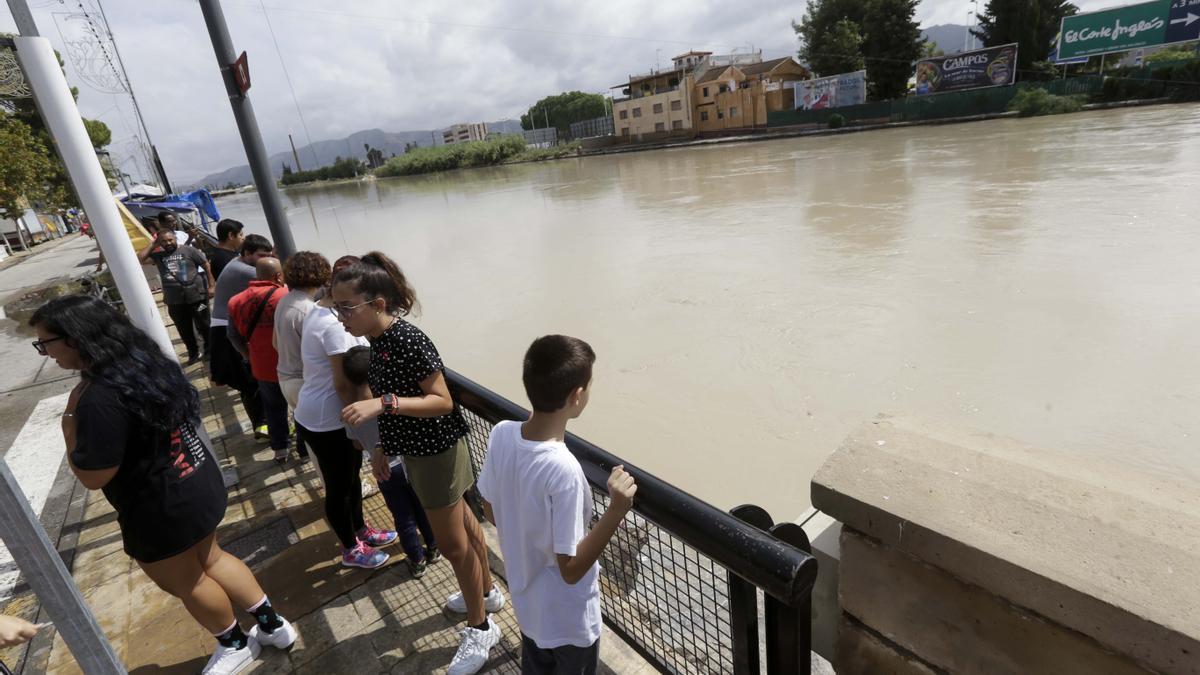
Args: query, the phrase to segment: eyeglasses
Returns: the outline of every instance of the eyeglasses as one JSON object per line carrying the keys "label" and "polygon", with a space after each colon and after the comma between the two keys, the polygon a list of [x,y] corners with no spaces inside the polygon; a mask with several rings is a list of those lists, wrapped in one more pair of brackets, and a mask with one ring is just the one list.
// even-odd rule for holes
{"label": "eyeglasses", "polygon": [[33,342],[32,345],[37,353],[43,356],[47,355],[46,345],[65,338],[61,336],[43,340],[38,340]]}
{"label": "eyeglasses", "polygon": [[346,319],[358,308],[373,302],[376,299],[373,299],[356,305],[347,307],[345,306],[335,304],[332,308],[336,315],[340,319]]}

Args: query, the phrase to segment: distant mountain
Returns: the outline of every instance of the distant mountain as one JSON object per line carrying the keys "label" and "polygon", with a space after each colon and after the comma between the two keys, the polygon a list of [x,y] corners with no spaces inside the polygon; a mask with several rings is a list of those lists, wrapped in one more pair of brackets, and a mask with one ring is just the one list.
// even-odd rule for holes
{"label": "distant mountain", "polygon": [[[924,39],[934,43],[947,54],[963,52],[964,42],[967,38],[968,26],[953,24],[945,24],[923,28],[921,34]],[[978,39],[972,38],[974,46],[983,47]]]}
{"label": "distant mountain", "polygon": [[[365,144],[382,151],[385,157],[403,154],[406,143],[415,143],[422,148],[441,143],[441,130],[387,132],[379,129],[372,129],[357,132],[341,139],[317,141],[309,145],[297,148],[301,167],[306,170],[332,164],[336,158],[350,156],[365,160],[366,152]],[[188,188],[203,187],[222,188],[229,184],[244,185],[253,182],[249,166],[244,164],[221,171],[190,182]],[[285,164],[293,169],[297,169],[295,158],[290,150],[270,155],[269,161],[273,174],[278,180]],[[520,121],[507,119],[488,123],[488,130],[500,133],[520,133]]]}

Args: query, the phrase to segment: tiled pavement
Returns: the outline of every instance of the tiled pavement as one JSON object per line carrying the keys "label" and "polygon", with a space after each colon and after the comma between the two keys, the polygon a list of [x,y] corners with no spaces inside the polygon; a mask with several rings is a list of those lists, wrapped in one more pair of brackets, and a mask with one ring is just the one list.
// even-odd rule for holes
{"label": "tiled pavement", "polygon": [[[296,624],[302,637],[288,654],[265,648],[252,672],[339,673],[443,673],[456,648],[463,617],[444,613],[441,604],[457,587],[450,565],[444,561],[430,567],[423,579],[411,578],[398,546],[388,547],[394,558],[382,568],[372,571],[344,568],[336,563],[337,543],[322,517],[320,480],[314,468],[299,465],[293,457],[283,469],[274,464],[271,449],[242,431],[236,395],[224,388],[210,388],[203,364],[186,368],[201,394],[205,425],[223,467],[237,474],[238,484],[230,490],[229,507],[217,536],[223,546],[246,559],[278,610]],[[98,491],[89,493],[74,548],[73,572],[78,585],[116,651],[131,673],[196,673],[203,666],[215,642],[187,614],[179,602],[158,589],[123,552],[114,513]],[[510,606],[495,616],[505,636],[483,672],[519,673],[519,632]],[[654,672],[627,647],[607,631],[602,650],[603,672]],[[80,673],[64,643],[56,635],[48,655],[31,659],[27,672]],[[367,521],[387,527],[392,522],[380,494],[365,499]],[[493,554],[493,568],[502,574],[503,564]],[[246,615],[240,615],[244,627],[252,623]]]}

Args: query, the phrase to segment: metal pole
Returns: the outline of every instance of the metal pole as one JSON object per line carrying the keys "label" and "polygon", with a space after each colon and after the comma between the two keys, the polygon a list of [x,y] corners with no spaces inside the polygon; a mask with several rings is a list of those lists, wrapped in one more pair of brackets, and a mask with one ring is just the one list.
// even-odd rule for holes
{"label": "metal pole", "polygon": [[235,81],[232,66],[237,58],[219,0],[200,0],[200,4],[226,88],[230,102],[277,253],[282,260],[295,252],[295,245],[285,212],[282,206],[250,99],[240,92]]}
{"label": "metal pole", "polygon": [[81,204],[89,219],[121,295],[131,321],[153,338],[170,358],[177,359],[175,352],[111,194],[107,181],[53,49],[47,39],[34,37],[18,37],[14,39],[18,57],[40,113],[54,141]]}
{"label": "metal pole", "polygon": [[288,134],[289,142],[290,143],[296,165],[296,171],[299,172],[303,171],[299,157],[291,134]]}
{"label": "metal pole", "polygon": [[156,147],[151,142],[150,148],[155,168],[162,182],[162,187],[165,194],[172,194],[174,191],[168,178]]}
{"label": "metal pole", "polygon": [[55,624],[55,628],[61,635],[83,673],[124,674],[126,670],[112,649],[52,543],[48,538],[6,462],[0,459],[0,532],[19,569],[41,604]]}
{"label": "metal pole", "polygon": [[27,3],[25,0],[7,0],[10,10],[20,34],[24,36],[35,37],[40,35]]}

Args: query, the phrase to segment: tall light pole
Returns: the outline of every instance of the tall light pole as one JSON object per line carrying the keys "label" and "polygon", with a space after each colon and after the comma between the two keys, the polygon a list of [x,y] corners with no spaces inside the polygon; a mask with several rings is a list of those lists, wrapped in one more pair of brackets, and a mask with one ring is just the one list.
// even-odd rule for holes
{"label": "tall light pole", "polygon": [[[295,245],[287,218],[281,202],[251,102],[235,74],[235,65],[238,61],[219,0],[200,0],[200,5],[220,69],[225,83],[228,96],[276,250],[282,260],[295,252]],[[244,86],[248,88],[248,72],[246,72]]]}

